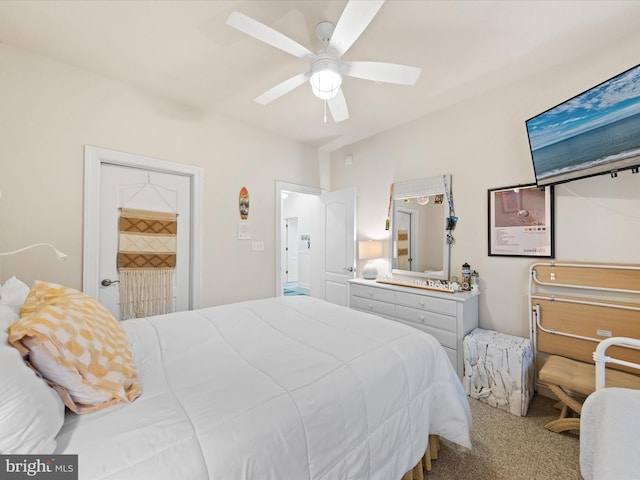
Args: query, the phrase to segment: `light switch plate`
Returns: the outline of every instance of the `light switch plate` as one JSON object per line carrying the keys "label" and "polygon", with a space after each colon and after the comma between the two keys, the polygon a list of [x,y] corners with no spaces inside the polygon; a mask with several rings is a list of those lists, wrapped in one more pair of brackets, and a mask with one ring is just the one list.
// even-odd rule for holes
{"label": "light switch plate", "polygon": [[238,239],[243,240],[250,239],[250,227],[248,223],[243,221],[242,221],[238,223]]}

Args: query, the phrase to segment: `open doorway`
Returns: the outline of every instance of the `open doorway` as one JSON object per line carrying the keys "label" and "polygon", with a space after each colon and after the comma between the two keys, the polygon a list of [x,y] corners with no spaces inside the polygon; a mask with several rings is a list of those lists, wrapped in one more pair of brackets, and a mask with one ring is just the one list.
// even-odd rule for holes
{"label": "open doorway", "polygon": [[317,256],[314,242],[317,238],[317,216],[318,206],[320,201],[318,195],[286,190],[281,192],[281,239],[280,244],[281,264],[282,294],[286,296],[295,295],[310,295],[312,288],[312,279],[313,265],[317,264]]}
{"label": "open doorway", "polygon": [[[317,279],[315,273],[319,264],[316,245],[312,242],[317,233],[317,213],[320,203],[321,189],[276,181],[276,286],[276,296],[285,295],[285,286],[289,295],[294,288],[301,289],[304,294],[313,296],[317,291]],[[287,254],[290,247],[291,255]]]}
{"label": "open doorway", "polygon": [[[283,237],[284,243],[285,271],[284,269],[285,279],[285,284],[293,284],[297,285],[299,282],[299,277],[300,247],[298,239],[298,217],[285,217],[284,221],[285,227],[285,234]],[[303,278],[303,284],[305,284],[308,290],[309,282],[307,278]],[[284,195],[288,197],[288,193]]]}
{"label": "open doorway", "polygon": [[[300,235],[298,226],[299,222],[299,217],[285,217],[284,221],[285,229],[285,234],[283,235],[284,247],[283,255],[285,260],[284,271],[284,283],[283,292],[284,296],[303,295],[309,295],[310,287],[310,233]],[[289,193],[284,193],[284,210],[286,215],[288,200],[291,198]],[[298,194],[290,194],[293,196]]]}
{"label": "open doorway", "polygon": [[276,261],[275,296],[283,296],[286,277],[286,219],[296,218],[298,232],[295,240],[299,248],[298,255],[298,283],[309,283],[309,296],[320,298],[336,304],[347,305],[347,281],[355,276],[355,187],[334,192],[323,192],[321,189],[276,181],[276,216],[276,238],[275,247]]}
{"label": "open doorway", "polygon": [[394,227],[395,251],[397,255],[396,264],[398,269],[411,271],[416,269],[415,267],[420,264],[417,257],[416,238],[418,230],[418,218],[417,211],[413,208],[402,206],[396,207]]}

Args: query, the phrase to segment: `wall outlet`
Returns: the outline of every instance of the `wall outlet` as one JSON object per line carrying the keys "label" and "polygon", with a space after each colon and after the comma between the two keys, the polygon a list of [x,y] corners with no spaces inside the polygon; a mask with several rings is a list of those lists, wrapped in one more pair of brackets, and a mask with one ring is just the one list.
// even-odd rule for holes
{"label": "wall outlet", "polygon": [[265,248],[264,243],[265,242],[259,241],[256,241],[252,242],[252,251],[264,251]]}

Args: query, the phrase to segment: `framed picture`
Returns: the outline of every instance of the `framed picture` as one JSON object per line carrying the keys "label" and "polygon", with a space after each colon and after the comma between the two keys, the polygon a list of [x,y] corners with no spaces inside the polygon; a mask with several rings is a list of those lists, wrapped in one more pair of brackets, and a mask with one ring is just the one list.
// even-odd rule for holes
{"label": "framed picture", "polygon": [[488,190],[488,255],[493,256],[512,256],[554,258],[554,204],[553,185],[539,187],[534,184],[528,184],[492,189]]}

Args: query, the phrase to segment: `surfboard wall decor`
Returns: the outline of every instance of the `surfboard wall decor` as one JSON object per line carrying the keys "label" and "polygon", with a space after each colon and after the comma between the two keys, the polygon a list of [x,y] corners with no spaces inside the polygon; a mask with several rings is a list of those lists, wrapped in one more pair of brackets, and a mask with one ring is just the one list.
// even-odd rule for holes
{"label": "surfboard wall decor", "polygon": [[249,209],[250,203],[248,190],[243,186],[240,191],[239,198],[239,206],[240,216],[242,220],[247,220],[249,213]]}

